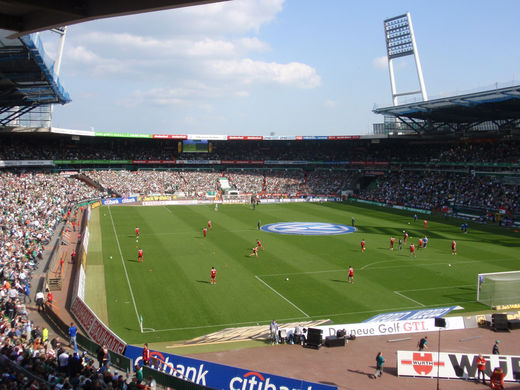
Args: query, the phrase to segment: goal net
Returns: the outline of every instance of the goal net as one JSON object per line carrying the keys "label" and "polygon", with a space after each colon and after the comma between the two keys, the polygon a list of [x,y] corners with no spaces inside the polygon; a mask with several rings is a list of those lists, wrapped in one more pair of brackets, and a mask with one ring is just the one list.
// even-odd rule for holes
{"label": "goal net", "polygon": [[486,273],[478,274],[478,280],[477,301],[486,305],[493,307],[499,305],[520,304],[520,271],[510,271],[508,272]]}

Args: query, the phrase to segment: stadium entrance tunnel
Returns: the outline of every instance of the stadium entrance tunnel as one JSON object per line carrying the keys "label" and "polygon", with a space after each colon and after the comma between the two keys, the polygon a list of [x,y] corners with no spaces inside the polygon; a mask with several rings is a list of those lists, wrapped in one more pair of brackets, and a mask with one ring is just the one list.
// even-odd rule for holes
{"label": "stadium entrance tunnel", "polygon": [[261,226],[261,230],[272,233],[291,235],[306,235],[310,236],[323,235],[332,235],[347,234],[355,232],[356,228],[347,225],[315,222],[282,222],[280,223],[275,223]]}

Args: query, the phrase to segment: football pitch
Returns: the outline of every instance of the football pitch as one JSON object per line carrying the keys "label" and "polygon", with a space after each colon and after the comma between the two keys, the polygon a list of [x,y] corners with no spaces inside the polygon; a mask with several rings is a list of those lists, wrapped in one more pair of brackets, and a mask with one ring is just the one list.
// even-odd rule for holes
{"label": "football pitch", "polygon": [[[468,312],[489,309],[476,301],[477,273],[518,270],[519,234],[512,231],[470,223],[469,234],[460,232],[460,221],[428,216],[428,228],[423,227],[423,215],[414,223],[413,213],[342,203],[302,203],[298,204],[261,204],[254,209],[244,205],[219,205],[218,212],[213,205],[193,206],[122,207],[106,206],[94,210],[90,226],[91,236],[101,235],[100,250],[89,250],[87,262],[87,285],[103,285],[89,278],[89,265],[103,262],[109,327],[129,343],[183,340],[210,333],[223,328],[268,324],[275,318],[279,323],[323,319],[329,319],[336,323],[360,322],[378,313],[458,305]],[[357,230],[349,234],[313,236],[275,234],[257,229],[258,220],[263,225],[282,222],[320,222],[350,225],[353,217]],[[409,245],[425,235],[429,241],[426,249],[416,249],[417,257],[410,257]],[[399,251],[397,242],[405,229],[409,234],[408,243]],[[355,283],[346,283],[348,265],[355,267]],[[266,250],[259,249],[258,257],[250,256],[258,238]],[[213,265],[217,269],[216,285],[210,284],[210,270]],[[204,239],[202,231],[209,219],[213,226]],[[137,262],[138,246],[144,250],[144,262]],[[451,240],[457,241],[457,256],[451,253]],[[389,249],[391,236],[396,238],[393,252]],[[360,241],[365,239],[366,251],[361,253]],[[140,227],[140,239],[136,242],[135,227]],[[138,324],[142,316],[143,334]]]}

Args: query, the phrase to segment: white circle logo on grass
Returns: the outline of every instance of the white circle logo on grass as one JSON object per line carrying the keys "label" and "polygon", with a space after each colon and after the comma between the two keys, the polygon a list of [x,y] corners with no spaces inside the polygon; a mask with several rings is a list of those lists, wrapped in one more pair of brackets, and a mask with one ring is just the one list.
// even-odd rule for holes
{"label": "white circle logo on grass", "polygon": [[265,225],[261,227],[261,230],[273,233],[293,235],[335,235],[352,233],[356,230],[354,227],[346,225],[328,223],[310,222],[285,222],[281,223],[277,223]]}

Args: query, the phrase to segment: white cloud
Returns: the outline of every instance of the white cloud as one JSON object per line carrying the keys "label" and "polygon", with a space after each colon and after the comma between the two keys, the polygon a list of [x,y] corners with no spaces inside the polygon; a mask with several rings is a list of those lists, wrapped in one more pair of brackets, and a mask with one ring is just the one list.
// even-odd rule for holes
{"label": "white cloud", "polygon": [[235,45],[228,41],[218,40],[214,40],[207,38],[200,41],[193,42],[186,54],[193,56],[202,56],[206,57],[225,56],[223,57],[231,56],[235,54]]}
{"label": "white cloud", "polygon": [[191,30],[202,32],[235,33],[244,33],[250,31],[258,32],[261,26],[274,20],[277,14],[282,11],[284,0],[233,0],[233,1],[210,4],[198,7],[189,7],[176,10],[176,13],[170,15],[183,25],[189,21]]}
{"label": "white cloud", "polygon": [[89,50],[82,46],[72,47],[67,49],[67,59],[78,62],[90,63],[94,63],[100,60],[99,56],[97,56],[93,51]]}
{"label": "white cloud", "polygon": [[233,94],[228,89],[216,87],[211,85],[207,85],[198,81],[191,81],[183,80],[181,86],[171,87],[160,87],[143,90],[136,90],[127,98],[119,100],[120,105],[128,107],[133,107],[144,104],[165,106],[184,105],[196,106],[207,111],[208,107],[213,108],[207,103],[200,103],[206,99],[215,99]]}
{"label": "white cloud", "polygon": [[131,69],[123,62],[117,59],[103,58],[92,51],[82,46],[68,47],[66,58],[64,58],[64,62],[68,62],[78,69],[80,73],[84,73],[85,70],[89,70],[91,73],[99,75],[108,74],[115,74],[123,72],[126,72]]}
{"label": "white cloud", "polygon": [[236,44],[241,50],[248,51],[246,52],[251,51],[264,52],[270,49],[270,47],[268,43],[262,41],[255,37],[252,38],[246,37],[238,40]]}
{"label": "white cloud", "polygon": [[237,56],[241,53],[247,53],[251,51],[262,52],[269,50],[269,45],[255,37],[244,37],[233,40],[194,37],[190,36],[163,39],[126,33],[120,33],[100,32],[98,31],[85,34],[75,39],[79,44],[94,47],[101,52],[105,52],[124,57],[144,55],[156,58],[169,57],[183,57],[187,56],[204,57],[224,57]]}
{"label": "white cloud", "polygon": [[374,68],[379,69],[384,69],[384,70],[388,69],[388,63],[387,56],[382,56],[374,59],[372,63]]}
{"label": "white cloud", "polygon": [[315,69],[305,64],[294,62],[286,64],[282,64],[271,62],[255,61],[251,59],[241,59],[243,60],[221,61],[214,61],[210,63],[210,67],[216,74],[234,79],[246,84],[257,83],[275,83],[295,86],[301,88],[314,88],[321,85],[321,77],[317,74]]}

